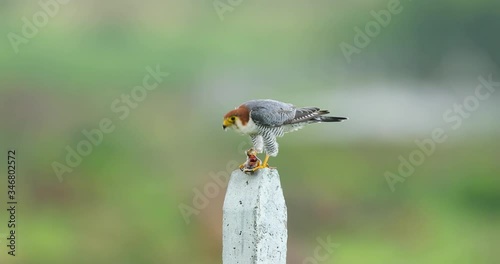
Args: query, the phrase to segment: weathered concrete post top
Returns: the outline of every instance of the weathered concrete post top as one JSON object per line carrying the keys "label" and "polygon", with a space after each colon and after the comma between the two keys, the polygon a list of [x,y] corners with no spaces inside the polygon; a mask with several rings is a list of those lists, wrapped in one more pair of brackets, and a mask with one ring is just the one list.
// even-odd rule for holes
{"label": "weathered concrete post top", "polygon": [[246,174],[239,170],[233,171],[228,186],[223,207],[223,264],[286,264],[287,222],[287,210],[277,169],[260,169],[252,174]]}

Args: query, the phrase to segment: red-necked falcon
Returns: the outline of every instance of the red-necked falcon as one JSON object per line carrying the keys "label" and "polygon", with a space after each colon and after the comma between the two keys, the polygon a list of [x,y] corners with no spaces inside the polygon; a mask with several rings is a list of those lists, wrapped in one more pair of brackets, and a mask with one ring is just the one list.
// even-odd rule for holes
{"label": "red-necked falcon", "polygon": [[306,107],[298,108],[291,104],[269,99],[261,99],[257,100],[252,100],[244,103],[235,109],[230,111],[224,116],[223,125],[223,129],[232,128],[236,131],[250,136],[253,144],[253,148],[259,153],[265,152],[266,156],[263,163],[253,169],[254,171],[258,169],[268,167],[268,161],[270,156],[276,157],[278,153],[278,144],[276,138],[282,136],[286,133],[298,130],[309,124],[325,122],[340,122],[346,120],[346,117],[325,116],[330,111],[314,107]]}

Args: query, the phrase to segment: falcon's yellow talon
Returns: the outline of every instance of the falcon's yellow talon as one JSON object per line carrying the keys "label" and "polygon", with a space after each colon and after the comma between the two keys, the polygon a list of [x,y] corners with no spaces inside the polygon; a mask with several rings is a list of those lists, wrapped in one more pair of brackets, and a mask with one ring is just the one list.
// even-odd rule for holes
{"label": "falcon's yellow talon", "polygon": [[268,162],[270,156],[266,154],[266,156],[262,165],[264,167],[269,167]]}
{"label": "falcon's yellow talon", "polygon": [[266,155],[266,157],[263,163],[258,162],[258,166],[256,166],[252,168],[246,168],[245,171],[255,172],[256,171],[260,169],[269,168],[270,168],[268,164],[269,156],[270,155]]}

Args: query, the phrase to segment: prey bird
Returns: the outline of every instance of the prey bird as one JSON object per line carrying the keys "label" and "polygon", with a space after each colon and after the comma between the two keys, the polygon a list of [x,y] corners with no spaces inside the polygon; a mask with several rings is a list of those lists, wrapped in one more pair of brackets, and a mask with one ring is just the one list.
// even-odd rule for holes
{"label": "prey bird", "polygon": [[[244,103],[235,109],[230,111],[224,116],[223,123],[223,129],[231,128],[240,133],[249,135],[252,141],[254,149],[259,153],[265,152],[266,156],[264,162],[253,168],[252,171],[268,167],[268,161],[270,156],[276,157],[278,153],[278,148],[277,137],[281,137],[286,133],[298,130],[309,124],[327,122],[340,122],[346,120],[346,117],[325,116],[330,111],[314,107],[306,107],[298,108],[291,104],[269,99],[260,99],[258,100],[252,100]],[[240,168],[245,165],[244,163]]]}

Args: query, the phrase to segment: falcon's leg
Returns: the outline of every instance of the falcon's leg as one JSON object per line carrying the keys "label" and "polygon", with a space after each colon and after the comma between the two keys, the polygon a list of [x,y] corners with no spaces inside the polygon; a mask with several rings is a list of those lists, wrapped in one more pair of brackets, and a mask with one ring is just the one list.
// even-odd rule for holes
{"label": "falcon's leg", "polygon": [[266,154],[266,156],[262,165],[264,167],[269,167],[268,162],[268,161],[270,157],[270,156]]}
{"label": "falcon's leg", "polygon": [[251,135],[251,139],[253,144],[253,148],[258,152],[256,153],[262,153],[264,148],[264,141],[262,136],[257,134],[253,135]]}
{"label": "falcon's leg", "polygon": [[276,129],[274,128],[271,129],[262,131],[262,137],[266,154],[266,156],[263,163],[259,166],[255,167],[252,171],[255,171],[259,169],[265,168],[269,168],[268,161],[271,155],[272,156],[276,156],[278,152],[278,144],[276,140],[275,132],[280,132],[278,131],[273,131]]}

